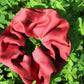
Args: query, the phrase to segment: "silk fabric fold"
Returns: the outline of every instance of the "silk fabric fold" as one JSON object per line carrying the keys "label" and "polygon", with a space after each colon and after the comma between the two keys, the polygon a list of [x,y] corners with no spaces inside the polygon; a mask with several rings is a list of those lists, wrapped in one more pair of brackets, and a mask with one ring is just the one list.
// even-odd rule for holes
{"label": "silk fabric fold", "polygon": [[[9,67],[17,73],[19,74],[25,84],[32,84],[33,81],[36,80],[36,84],[49,84],[51,75],[53,73],[58,73],[61,68],[65,63],[67,60],[70,53],[71,48],[71,44],[67,34],[68,34],[69,27],[69,23],[58,14],[55,10],[51,9],[39,9],[27,8],[22,9],[24,10],[20,10],[12,20],[10,24],[4,31],[0,36],[0,62]],[[31,37],[40,38],[42,39],[42,44],[48,49],[46,50],[42,50],[40,46],[39,46],[33,51],[31,56],[27,56],[25,51],[24,50],[24,49],[26,45],[26,41],[24,37],[25,34],[27,37]]]}

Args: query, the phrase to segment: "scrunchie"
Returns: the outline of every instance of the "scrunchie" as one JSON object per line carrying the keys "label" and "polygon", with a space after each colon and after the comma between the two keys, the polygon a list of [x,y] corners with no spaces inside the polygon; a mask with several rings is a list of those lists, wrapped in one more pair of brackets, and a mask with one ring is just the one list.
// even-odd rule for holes
{"label": "scrunchie", "polygon": [[[24,9],[18,12],[14,18],[13,18],[11,23],[10,24],[4,31],[0,36],[0,62],[9,67],[17,73],[18,73],[24,82],[26,84],[32,84],[33,81],[36,80],[36,84],[49,84],[50,80],[50,77],[53,72],[55,73],[59,73],[58,72],[65,63],[67,60],[70,53],[71,45],[70,41],[67,35],[69,28],[69,23],[58,14],[55,10],[51,9],[38,9],[28,8],[24,8]],[[42,44],[48,49],[46,50],[42,50],[40,46],[39,46],[33,51],[31,56],[27,56],[25,51],[24,50],[26,43],[26,41],[24,35],[28,36],[26,37],[31,37],[38,38],[42,39]]]}

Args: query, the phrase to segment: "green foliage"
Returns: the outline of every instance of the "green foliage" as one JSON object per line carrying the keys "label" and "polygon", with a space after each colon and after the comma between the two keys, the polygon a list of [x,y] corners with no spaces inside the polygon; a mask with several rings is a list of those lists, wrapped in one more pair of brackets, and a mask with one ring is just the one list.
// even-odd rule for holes
{"label": "green foliage", "polygon": [[[0,63],[0,84],[18,84],[16,83],[20,84],[18,83],[22,84],[24,83],[22,81],[18,74],[11,70],[11,69]],[[18,81],[19,81],[20,82],[18,82]]]}
{"label": "green foliage", "polygon": [[[18,1],[14,0],[0,0],[0,33],[2,33],[5,28],[10,24],[11,20],[15,15],[18,11],[26,7],[29,8],[48,9],[46,8],[50,9],[54,9],[64,18],[70,23],[70,29],[68,34],[71,41],[72,46],[71,51],[71,53],[69,57],[67,62],[66,63],[62,68],[61,70],[56,76],[52,74],[50,84],[84,84],[84,0],[16,0]],[[0,64],[0,84],[23,84],[22,80],[20,78],[17,74],[7,67],[2,64]],[[33,50],[30,45],[28,49],[30,49],[28,54],[32,54],[31,53],[35,48],[34,44],[31,43],[27,45],[33,44],[31,45],[33,45]],[[36,81],[34,81],[33,84],[35,84]]]}

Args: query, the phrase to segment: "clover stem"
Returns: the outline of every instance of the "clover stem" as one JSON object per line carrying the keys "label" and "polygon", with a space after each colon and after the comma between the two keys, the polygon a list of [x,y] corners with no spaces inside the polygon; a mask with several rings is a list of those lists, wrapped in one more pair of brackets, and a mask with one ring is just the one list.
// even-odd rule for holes
{"label": "clover stem", "polygon": [[26,44],[24,50],[25,50],[27,55],[30,56],[35,49],[36,49],[39,45],[42,50],[47,50],[43,44],[41,43],[41,39],[39,38],[29,37],[25,36]]}
{"label": "clover stem", "polygon": [[41,46],[41,39],[37,38],[29,37],[29,39],[33,44],[37,46]]}
{"label": "clover stem", "polygon": [[29,40],[35,45],[35,49],[39,46],[40,46],[42,50],[47,50],[43,44],[40,42],[43,41],[39,38],[37,38],[29,37]]}

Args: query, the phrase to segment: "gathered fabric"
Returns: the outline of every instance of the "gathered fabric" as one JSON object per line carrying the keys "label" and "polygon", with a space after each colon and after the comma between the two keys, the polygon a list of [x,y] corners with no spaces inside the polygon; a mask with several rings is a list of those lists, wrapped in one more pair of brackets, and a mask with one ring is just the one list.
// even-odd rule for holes
{"label": "gathered fabric", "polygon": [[[68,34],[69,27],[69,23],[58,14],[55,10],[51,9],[39,9],[29,8],[25,8],[21,10],[20,10],[12,20],[8,27],[4,30],[2,34],[0,34],[0,62],[7,66],[13,70],[20,75],[20,76],[25,84],[32,84],[33,81],[36,80],[36,84],[49,84],[52,72],[57,74],[61,68],[66,62],[70,53],[71,48],[71,44],[67,34]],[[38,38],[42,39],[42,42],[40,42],[44,45],[47,50],[42,50],[40,46],[39,46],[32,52],[31,56],[29,56],[27,55],[25,50],[24,49],[26,45],[26,41],[24,35],[28,36],[26,37],[31,37]]]}

